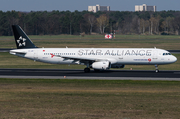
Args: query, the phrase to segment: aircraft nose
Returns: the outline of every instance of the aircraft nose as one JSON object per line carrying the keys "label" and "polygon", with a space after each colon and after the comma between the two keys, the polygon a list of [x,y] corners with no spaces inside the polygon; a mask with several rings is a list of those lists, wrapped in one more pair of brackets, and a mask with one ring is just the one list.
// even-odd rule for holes
{"label": "aircraft nose", "polygon": [[177,58],[174,56],[173,55],[172,61],[175,62],[177,61]]}

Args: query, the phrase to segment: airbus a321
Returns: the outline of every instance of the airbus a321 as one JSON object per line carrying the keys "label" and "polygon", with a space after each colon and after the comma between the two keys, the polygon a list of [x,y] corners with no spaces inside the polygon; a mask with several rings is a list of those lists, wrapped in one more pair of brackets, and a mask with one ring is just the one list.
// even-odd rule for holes
{"label": "airbus a321", "polygon": [[158,67],[158,65],[169,64],[173,63],[177,61],[177,59],[175,56],[171,55],[171,53],[166,50],[155,48],[66,48],[40,48],[36,47],[20,26],[16,25],[12,25],[15,41],[17,48],[17,49],[10,50],[10,54],[16,55],[20,57],[26,58],[37,61],[42,62],[56,64],[76,64],[87,65],[83,72],[90,72],[90,68],[94,69],[95,71],[102,70],[107,70],[111,68],[124,68],[125,65],[155,65],[155,72],[159,72]]}

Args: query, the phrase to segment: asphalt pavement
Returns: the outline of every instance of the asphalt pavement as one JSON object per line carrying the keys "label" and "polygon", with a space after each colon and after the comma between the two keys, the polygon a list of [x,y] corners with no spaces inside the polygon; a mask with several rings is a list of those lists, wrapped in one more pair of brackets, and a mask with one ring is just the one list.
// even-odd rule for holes
{"label": "asphalt pavement", "polygon": [[157,73],[156,74],[154,70],[152,71],[147,71],[149,70],[143,71],[145,70],[112,70],[102,71],[96,72],[92,70],[88,73],[84,73],[84,71],[82,70],[72,70],[54,69],[0,69],[0,78],[28,78],[47,79],[99,79],[118,80],[173,80],[180,81],[180,71],[161,71]]}

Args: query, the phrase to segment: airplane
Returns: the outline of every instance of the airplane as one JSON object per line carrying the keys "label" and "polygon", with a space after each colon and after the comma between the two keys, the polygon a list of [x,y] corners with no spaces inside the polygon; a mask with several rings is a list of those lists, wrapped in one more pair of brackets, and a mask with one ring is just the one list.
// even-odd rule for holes
{"label": "airplane", "polygon": [[155,48],[67,48],[69,47],[63,48],[39,48],[35,46],[31,40],[22,29],[20,26],[16,25],[12,25],[13,32],[17,49],[10,50],[10,54],[40,62],[56,64],[75,64],[86,65],[86,67],[84,70],[85,74],[86,73],[90,72],[90,68],[94,69],[94,71],[109,70],[107,69],[114,68],[124,68],[126,64],[127,65],[155,65],[155,72],[159,72],[158,67],[158,65],[169,64],[173,63],[177,61],[177,58],[174,56],[169,52],[167,50]]}

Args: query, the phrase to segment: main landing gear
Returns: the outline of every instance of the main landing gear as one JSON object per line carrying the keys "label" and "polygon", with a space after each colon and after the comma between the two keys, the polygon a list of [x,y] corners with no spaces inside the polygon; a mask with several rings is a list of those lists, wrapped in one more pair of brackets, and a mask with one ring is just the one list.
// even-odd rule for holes
{"label": "main landing gear", "polygon": [[86,73],[90,72],[90,68],[85,68],[84,71]]}
{"label": "main landing gear", "polygon": [[155,72],[158,73],[159,72],[158,67],[158,65],[155,65],[155,69],[156,67]]}

